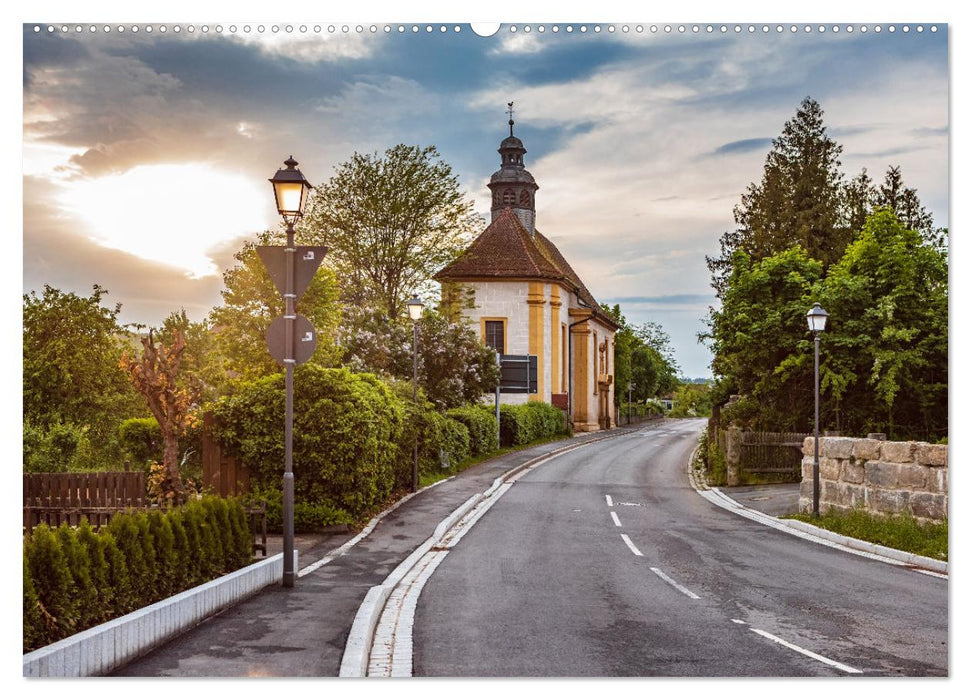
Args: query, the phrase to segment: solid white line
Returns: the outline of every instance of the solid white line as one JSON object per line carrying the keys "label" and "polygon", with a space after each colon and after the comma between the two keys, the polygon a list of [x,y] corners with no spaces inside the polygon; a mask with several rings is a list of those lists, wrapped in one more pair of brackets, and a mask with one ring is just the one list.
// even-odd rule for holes
{"label": "solid white line", "polygon": [[610,514],[613,520],[614,524],[618,527],[622,527],[622,525],[618,517],[614,511],[611,511]]}
{"label": "solid white line", "polygon": [[608,506],[609,507],[613,507],[613,503],[610,495],[606,495],[606,502]]}
{"label": "solid white line", "polygon": [[856,674],[862,673],[862,671],[827,658],[793,644],[762,630],[754,628],[749,628],[754,632],[788,648],[843,671],[847,673]]}
{"label": "solid white line", "polygon": [[662,579],[690,598],[695,599],[700,599],[700,597],[675,581],[658,568],[651,567],[651,570]]}
{"label": "solid white line", "polygon": [[639,556],[644,556],[637,548],[626,534],[621,534],[622,538],[634,555]]}
{"label": "solid white line", "polygon": [[733,622],[737,624],[746,624],[745,621],[738,619],[734,619],[733,617],[732,622]]}
{"label": "solid white line", "polygon": [[922,569],[917,568],[913,570],[929,576],[930,576],[947,580],[949,578],[948,575]]}

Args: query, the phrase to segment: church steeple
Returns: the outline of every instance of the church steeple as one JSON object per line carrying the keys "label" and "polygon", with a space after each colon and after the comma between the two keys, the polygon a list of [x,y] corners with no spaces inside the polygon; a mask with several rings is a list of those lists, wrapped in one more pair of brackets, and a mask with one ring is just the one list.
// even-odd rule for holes
{"label": "church steeple", "polygon": [[521,140],[514,136],[513,102],[509,102],[508,107],[510,135],[502,141],[498,150],[501,156],[500,169],[493,174],[488,186],[492,192],[492,220],[494,221],[504,208],[512,208],[524,226],[531,234],[535,232],[535,193],[538,187],[532,175],[525,169],[523,156],[527,152]]}

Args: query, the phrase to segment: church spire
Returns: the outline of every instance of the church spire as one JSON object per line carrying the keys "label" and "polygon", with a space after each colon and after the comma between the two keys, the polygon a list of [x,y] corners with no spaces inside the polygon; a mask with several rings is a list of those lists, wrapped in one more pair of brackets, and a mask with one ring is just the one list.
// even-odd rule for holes
{"label": "church spire", "polygon": [[509,136],[502,141],[498,150],[501,156],[500,169],[492,175],[489,185],[492,195],[492,220],[496,219],[503,209],[512,208],[526,229],[532,234],[535,229],[535,193],[538,187],[532,175],[525,169],[523,157],[526,151],[522,141],[514,135],[513,102],[509,101],[507,105]]}

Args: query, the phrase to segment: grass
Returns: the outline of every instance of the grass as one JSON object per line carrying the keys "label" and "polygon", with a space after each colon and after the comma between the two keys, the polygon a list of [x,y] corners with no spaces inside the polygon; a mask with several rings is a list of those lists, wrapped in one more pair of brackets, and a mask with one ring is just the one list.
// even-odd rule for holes
{"label": "grass", "polygon": [[459,463],[454,469],[448,471],[427,473],[420,476],[419,483],[420,488],[442,481],[486,460],[527,449],[535,446],[566,439],[571,436],[564,434],[548,438],[539,439],[523,445],[501,448],[493,452],[468,458]]}
{"label": "grass", "polygon": [[818,518],[814,517],[810,514],[797,514],[785,517],[799,520],[837,533],[900,550],[944,561],[948,559],[948,523],[921,523],[909,515],[888,516],[884,517],[872,515],[859,509],[842,514],[834,512],[827,513]]}

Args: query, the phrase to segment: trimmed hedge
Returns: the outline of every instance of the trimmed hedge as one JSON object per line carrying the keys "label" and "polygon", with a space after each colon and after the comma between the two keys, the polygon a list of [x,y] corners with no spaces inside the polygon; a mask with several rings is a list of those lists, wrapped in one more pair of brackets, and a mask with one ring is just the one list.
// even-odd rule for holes
{"label": "trimmed hedge", "polygon": [[23,653],[49,644],[245,566],[252,561],[252,541],[245,512],[239,500],[207,496],[166,512],[132,512],[116,514],[106,527],[95,533],[85,519],[77,529],[64,524],[54,529],[39,524],[24,541]]}
{"label": "trimmed hedge", "polygon": [[493,452],[498,449],[498,434],[495,414],[493,409],[480,406],[470,406],[452,409],[446,412],[446,416],[463,424],[469,433],[469,448],[472,456],[477,456]]}
{"label": "trimmed hedge", "polygon": [[505,404],[500,406],[500,438],[502,447],[524,445],[536,440],[550,438],[567,432],[565,416],[561,410],[542,402],[530,401],[524,404],[512,405]]}

